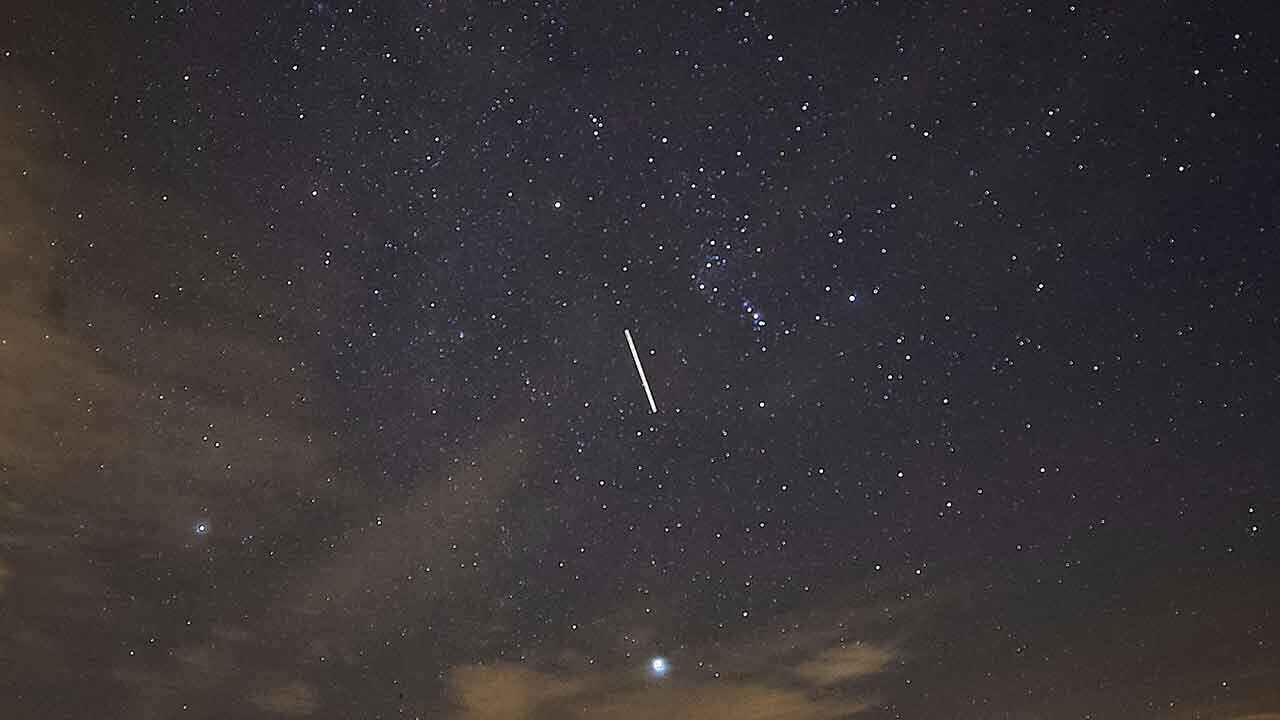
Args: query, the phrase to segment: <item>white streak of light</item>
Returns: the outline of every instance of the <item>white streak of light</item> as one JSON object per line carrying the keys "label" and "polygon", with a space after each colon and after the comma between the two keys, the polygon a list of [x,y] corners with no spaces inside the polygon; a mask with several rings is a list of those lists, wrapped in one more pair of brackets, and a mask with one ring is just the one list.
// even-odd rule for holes
{"label": "white streak of light", "polygon": [[651,409],[651,413],[657,413],[657,408],[646,377],[638,354],[629,329],[624,329],[625,335],[645,392]]}

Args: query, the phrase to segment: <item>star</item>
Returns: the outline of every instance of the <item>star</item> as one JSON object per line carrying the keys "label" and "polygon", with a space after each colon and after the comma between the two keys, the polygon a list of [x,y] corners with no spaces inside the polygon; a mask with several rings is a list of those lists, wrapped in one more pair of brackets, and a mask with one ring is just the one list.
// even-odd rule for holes
{"label": "star", "polygon": [[649,670],[652,677],[659,678],[665,677],[668,673],[670,668],[667,660],[664,657],[658,656],[651,659],[649,663]]}

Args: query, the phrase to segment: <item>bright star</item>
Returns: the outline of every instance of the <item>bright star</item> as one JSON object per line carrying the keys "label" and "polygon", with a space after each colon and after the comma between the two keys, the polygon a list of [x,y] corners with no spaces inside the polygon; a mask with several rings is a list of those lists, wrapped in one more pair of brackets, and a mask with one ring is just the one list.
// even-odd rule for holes
{"label": "bright star", "polygon": [[194,533],[202,536],[208,534],[210,527],[206,521],[199,521],[194,523],[192,528]]}
{"label": "bright star", "polygon": [[669,672],[669,665],[667,660],[662,657],[654,657],[649,664],[651,674],[655,677],[663,677]]}

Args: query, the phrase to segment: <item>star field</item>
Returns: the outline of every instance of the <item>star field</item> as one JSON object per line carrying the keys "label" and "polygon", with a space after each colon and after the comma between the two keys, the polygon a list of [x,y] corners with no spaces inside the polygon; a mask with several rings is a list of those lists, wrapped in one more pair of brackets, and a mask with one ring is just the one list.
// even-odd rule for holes
{"label": "star field", "polygon": [[617,3],[235,2],[24,4],[0,35],[0,551],[0,717],[485,718],[1279,718],[1276,434],[1280,320],[1276,279],[1278,54],[1269,8],[1196,4]]}

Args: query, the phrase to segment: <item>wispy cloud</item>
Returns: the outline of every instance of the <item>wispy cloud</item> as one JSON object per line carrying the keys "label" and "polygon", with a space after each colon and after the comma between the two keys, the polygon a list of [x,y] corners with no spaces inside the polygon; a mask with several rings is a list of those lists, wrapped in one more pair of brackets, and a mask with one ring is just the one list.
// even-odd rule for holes
{"label": "wispy cloud", "polygon": [[[671,659],[672,673],[658,680],[648,674],[641,658],[624,666],[602,666],[584,660],[581,654],[563,654],[551,664],[502,662],[459,666],[450,672],[451,693],[459,720],[495,720],[499,718],[619,718],[623,720],[663,720],[713,718],[820,720],[845,717],[873,707],[882,699],[881,689],[901,656],[896,639],[886,637],[886,627],[846,621],[850,617],[870,615],[847,607],[841,611],[828,610],[814,619],[814,627],[827,627],[829,631],[751,633],[735,639],[684,646]],[[876,639],[851,640],[843,636],[852,624],[862,624],[860,629]],[[833,608],[849,604],[836,601]]]}
{"label": "wispy cloud", "polygon": [[795,675],[814,685],[828,685],[848,680],[872,676],[881,672],[895,657],[893,652],[887,648],[858,643],[828,649],[809,660],[803,662],[791,670]]}
{"label": "wispy cloud", "polygon": [[[42,137],[8,115],[16,107],[41,107],[39,88],[13,76],[0,86],[0,165],[21,170],[0,176],[0,600],[21,611],[0,614],[0,656],[24,658],[0,670],[12,692],[0,694],[0,716],[77,714],[59,704],[94,699],[107,714],[166,717],[209,693],[233,684],[275,715],[315,707],[291,677],[268,675],[268,684],[240,671],[252,651],[188,627],[204,607],[191,591],[214,573],[215,559],[246,551],[241,539],[256,534],[264,518],[278,517],[281,500],[297,497],[304,480],[323,478],[324,445],[308,434],[309,408],[294,402],[305,393],[302,364],[272,336],[254,329],[254,313],[224,316],[219,327],[165,304],[200,262],[179,242],[156,243],[171,249],[153,253],[137,238],[162,233],[183,208],[124,186],[100,182],[89,169],[61,162]],[[187,285],[187,292],[222,294],[220,308],[251,302],[255,293],[232,293]],[[214,532],[194,539],[192,522],[215,514]]]}
{"label": "wispy cloud", "polygon": [[[657,683],[628,669],[562,675],[511,663],[459,667],[452,672],[453,697],[460,707],[459,717],[468,720],[488,720],[548,717],[577,718],[617,718],[623,720],[712,718],[818,720],[843,717],[870,707],[879,696],[867,689],[850,693],[823,692],[823,682],[807,682],[800,667],[780,667],[769,676],[673,678]],[[875,673],[862,673],[868,665],[845,666],[840,679],[870,679]],[[888,655],[877,650],[877,657]]]}

